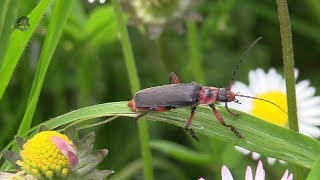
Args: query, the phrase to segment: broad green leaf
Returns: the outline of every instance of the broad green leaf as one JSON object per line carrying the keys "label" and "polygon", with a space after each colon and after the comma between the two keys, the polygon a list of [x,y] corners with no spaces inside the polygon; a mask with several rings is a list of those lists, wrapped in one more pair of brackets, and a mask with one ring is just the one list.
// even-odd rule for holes
{"label": "broad green leaf", "polygon": [[[314,139],[285,128],[277,126],[245,113],[241,112],[240,116],[236,117],[229,114],[222,106],[218,106],[220,112],[224,118],[227,124],[232,124],[244,135],[245,139],[240,139],[233,134],[230,130],[219,123],[209,107],[205,106],[199,106],[196,111],[192,127],[196,132],[210,136],[214,136],[222,140],[248,149],[259,153],[263,155],[279,159],[308,168],[311,168],[320,154],[320,142]],[[127,106],[127,102],[115,102],[95,105],[73,111],[44,122],[51,129],[56,129],[64,125],[77,121],[108,116],[117,116],[136,117],[137,113],[130,110]],[[159,121],[172,124],[177,126],[184,127],[186,122],[190,115],[190,109],[176,109],[165,112],[151,112],[146,115],[147,120]],[[31,128],[32,131],[37,130],[39,126]]]}
{"label": "broad green leaf", "polygon": [[14,30],[11,35],[9,42],[8,48],[1,64],[0,71],[0,75],[1,79],[0,84],[0,101],[6,88],[9,82],[15,68],[23,51],[39,23],[47,8],[49,7],[51,0],[41,0],[39,3],[27,17],[29,18],[29,23],[30,25],[26,31]]}
{"label": "broad green leaf", "polygon": [[307,180],[318,180],[320,177],[320,158],[318,158],[315,163],[314,163],[310,172],[308,176],[307,175]]}

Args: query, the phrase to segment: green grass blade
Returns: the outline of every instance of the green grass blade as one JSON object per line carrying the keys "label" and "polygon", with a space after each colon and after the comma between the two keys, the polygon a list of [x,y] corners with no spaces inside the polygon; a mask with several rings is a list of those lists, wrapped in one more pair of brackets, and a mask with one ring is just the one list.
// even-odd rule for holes
{"label": "green grass blade", "polygon": [[0,1],[0,46],[0,65],[2,61],[4,56],[7,49],[7,48],[11,33],[13,30],[13,25],[14,19],[16,16],[18,7],[17,6],[17,1],[7,0],[4,0]]}
{"label": "green grass blade", "polygon": [[151,141],[151,147],[155,150],[157,150],[166,154],[168,154],[168,155],[184,162],[188,162],[194,164],[200,164],[200,165],[212,163],[212,159],[210,155],[205,153],[198,152],[187,148],[187,147],[168,141],[160,140],[153,140],[155,141]]}
{"label": "green grass blade", "polygon": [[48,67],[52,58],[54,52],[56,48],[64,26],[67,20],[69,13],[71,9],[72,1],[57,0],[54,7],[52,17],[49,24],[48,28],[48,32],[40,55],[39,62],[34,80],[32,86],[26,111],[22,121],[19,128],[17,135],[21,135],[25,133],[30,127],[33,117],[34,113],[42,87]]}
{"label": "green grass blade", "polygon": [[51,0],[43,0],[39,2],[39,3],[28,16],[30,25],[28,29],[24,31],[15,30],[11,35],[7,51],[2,62],[0,69],[0,75],[1,79],[0,84],[0,99],[1,99],[6,88],[9,82],[15,68],[23,51],[40,21],[47,8],[49,7]]}
{"label": "green grass blade", "polygon": [[[120,39],[122,45],[124,57],[125,57],[125,62],[129,78],[131,93],[133,95],[140,90],[140,82],[139,78],[135,64],[134,56],[132,50],[132,48],[123,14],[121,10],[120,3],[118,0],[112,0],[113,10],[114,8],[114,13],[117,23],[119,31]],[[142,156],[144,161],[144,179],[150,180],[154,179],[151,152],[149,142],[148,124],[144,119],[140,119],[138,123],[140,144]]]}
{"label": "green grass blade", "polygon": [[[195,118],[192,124],[192,128],[198,133],[204,134],[209,136],[213,136],[222,140],[248,149],[259,153],[263,155],[283,160],[293,164],[299,165],[307,168],[311,168],[317,159],[320,153],[320,142],[314,139],[285,128],[280,127],[264,121],[245,113],[241,112],[240,116],[236,117],[229,114],[222,106],[218,106],[220,112],[224,118],[227,124],[233,124],[245,137],[245,139],[239,139],[227,128],[223,126],[219,123],[209,107],[203,106],[199,106],[196,111]],[[122,102],[115,102],[95,105],[73,111],[44,122],[51,129],[56,129],[64,125],[81,120],[109,116],[119,116],[134,117],[138,114],[131,111],[127,106],[127,101]],[[147,114],[146,119],[168,123],[178,126],[184,127],[186,122],[190,115],[190,109],[177,109],[162,113],[156,112],[151,112]],[[39,126],[31,128],[35,131]]]}
{"label": "green grass blade", "polygon": [[314,164],[312,167],[312,168],[308,176],[307,175],[307,180],[318,180],[320,176],[320,170],[319,172],[320,166],[320,158],[318,158],[318,159]]}

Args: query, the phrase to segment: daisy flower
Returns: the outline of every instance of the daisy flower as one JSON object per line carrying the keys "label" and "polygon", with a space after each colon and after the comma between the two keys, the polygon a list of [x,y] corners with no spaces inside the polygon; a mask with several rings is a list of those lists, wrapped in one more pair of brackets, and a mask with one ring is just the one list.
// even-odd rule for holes
{"label": "daisy flower", "polygon": [[26,141],[21,138],[17,138],[17,142],[22,149],[19,153],[7,150],[2,152],[3,156],[17,168],[12,171],[17,173],[0,172],[0,179],[29,179],[31,180],[40,179],[102,179],[114,172],[110,170],[99,170],[95,168],[104,158],[107,154],[109,150],[103,149],[93,152],[92,151],[92,144],[94,141],[94,134],[90,133],[82,139],[75,142],[65,135],[55,131],[41,131],[30,139]]}
{"label": "daisy flower", "polygon": [[[255,175],[255,180],[264,180],[265,178],[265,170],[264,170],[262,162],[259,160]],[[227,167],[228,166],[223,165],[221,169],[221,172],[222,180],[233,180],[233,177],[231,173]],[[250,166],[247,166],[245,177],[245,180],[253,180],[254,174],[253,176],[252,170]],[[290,175],[287,169],[281,179],[282,180],[291,180],[293,179],[293,175],[291,172]]]}
{"label": "daisy flower", "polygon": [[[279,74],[273,68],[266,72],[259,68],[256,70],[249,72],[249,86],[241,82],[235,82],[232,88],[234,92],[239,92],[245,95],[253,96],[271,101],[279,105],[282,109],[287,110],[286,90],[284,78]],[[296,94],[299,129],[300,133],[316,138],[320,137],[320,129],[316,126],[320,126],[320,109],[318,108],[320,105],[320,96],[315,96],[315,88],[310,85],[310,80],[304,80],[296,83]],[[267,121],[280,126],[287,127],[288,125],[288,115],[272,104],[254,99],[244,98],[239,97],[238,99],[242,104],[230,103],[230,107],[246,112]],[[248,155],[250,151],[243,148],[237,147],[235,148]],[[253,159],[258,159],[261,155],[257,153],[252,153]],[[269,163],[274,163],[275,159],[271,158],[268,158]]]}

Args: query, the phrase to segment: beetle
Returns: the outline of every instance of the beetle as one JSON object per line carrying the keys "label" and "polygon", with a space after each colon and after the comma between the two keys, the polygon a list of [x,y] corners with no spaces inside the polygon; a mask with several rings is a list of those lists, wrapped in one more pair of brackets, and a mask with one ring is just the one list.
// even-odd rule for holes
{"label": "beetle", "polygon": [[231,111],[228,107],[227,102],[234,102],[241,104],[236,98],[237,96],[242,97],[251,98],[261,100],[272,104],[276,106],[285,112],[281,107],[274,103],[270,101],[263,99],[255,97],[248,96],[237,93],[232,92],[231,89],[236,73],[239,67],[243,60],[257,42],[262,38],[260,37],[254,41],[241,58],[239,63],[235,67],[228,86],[225,88],[211,87],[207,86],[203,86],[195,82],[187,83],[180,83],[178,78],[173,71],[170,75],[169,82],[170,84],[143,89],[136,93],[132,100],[128,102],[128,106],[132,111],[143,112],[136,117],[137,120],[148,113],[148,112],[153,111],[162,112],[177,108],[187,107],[191,107],[191,113],[189,118],[185,126],[185,130],[190,132],[191,136],[196,140],[199,141],[199,139],[196,135],[192,128],[190,128],[192,122],[194,117],[197,106],[201,104],[205,104],[209,105],[212,109],[214,114],[220,123],[224,126],[230,128],[235,135],[240,138],[245,138],[233,125],[226,124],[222,116],[218,110],[215,106],[215,103],[220,102],[224,102],[226,110],[231,114],[237,117],[239,114]]}
{"label": "beetle", "polygon": [[18,19],[17,19],[15,28],[18,29],[21,31],[26,31],[30,25],[29,22],[29,18],[25,17],[27,16],[23,16],[21,17]]}

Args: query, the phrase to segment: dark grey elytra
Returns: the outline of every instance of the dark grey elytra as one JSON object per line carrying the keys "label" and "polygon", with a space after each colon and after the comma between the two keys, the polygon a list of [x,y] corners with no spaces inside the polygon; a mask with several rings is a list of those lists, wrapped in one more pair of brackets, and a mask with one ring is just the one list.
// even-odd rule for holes
{"label": "dark grey elytra", "polygon": [[137,94],[133,97],[137,107],[145,108],[150,107],[158,106],[165,107],[177,108],[182,107],[195,106],[199,104],[198,101],[198,94],[202,87],[200,84],[193,82],[192,83],[188,83],[172,84],[153,87],[144,89],[136,93]]}

